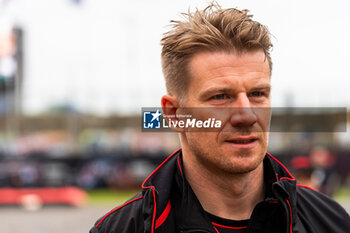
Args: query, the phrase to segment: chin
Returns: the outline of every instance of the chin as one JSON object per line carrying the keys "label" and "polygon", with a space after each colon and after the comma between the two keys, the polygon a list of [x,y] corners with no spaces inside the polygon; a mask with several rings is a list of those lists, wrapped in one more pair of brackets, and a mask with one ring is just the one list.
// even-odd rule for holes
{"label": "chin", "polygon": [[253,171],[258,168],[261,162],[257,162],[253,164],[246,164],[242,165],[238,163],[232,164],[226,164],[226,165],[221,167],[222,170],[227,173],[234,174],[244,174],[249,173]]}
{"label": "chin", "polygon": [[[221,166],[224,171],[234,174],[242,174],[251,172],[258,168],[261,163],[262,163],[264,156],[257,156],[256,152],[254,153],[246,153],[240,154],[236,154],[234,158],[221,161]],[[255,154],[255,157],[250,155]]]}
{"label": "chin", "polygon": [[244,174],[249,173],[253,171],[259,167],[259,163],[256,167],[256,165],[252,166],[245,166],[239,167],[233,171],[234,173],[239,174]]}

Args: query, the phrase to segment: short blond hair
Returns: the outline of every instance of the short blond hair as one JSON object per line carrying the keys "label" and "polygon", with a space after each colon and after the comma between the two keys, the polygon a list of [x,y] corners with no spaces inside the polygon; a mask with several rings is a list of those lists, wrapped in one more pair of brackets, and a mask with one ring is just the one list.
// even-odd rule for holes
{"label": "short blond hair", "polygon": [[202,11],[197,9],[193,12],[183,13],[185,21],[171,21],[172,25],[172,29],[166,33],[161,40],[162,50],[161,56],[163,73],[165,78],[168,93],[175,96],[180,99],[186,96],[189,79],[188,70],[188,64],[193,55],[202,51],[220,51],[240,53],[258,50],[263,50],[268,61],[271,74],[272,64],[270,53],[272,46],[270,39],[270,34],[267,27],[252,19],[252,15],[248,14],[248,10],[240,10],[233,8],[223,9],[216,3],[212,3]]}

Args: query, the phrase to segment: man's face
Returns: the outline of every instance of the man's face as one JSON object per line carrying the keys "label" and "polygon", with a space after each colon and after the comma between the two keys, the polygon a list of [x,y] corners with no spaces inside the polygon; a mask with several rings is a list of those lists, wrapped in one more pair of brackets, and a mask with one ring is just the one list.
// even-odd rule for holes
{"label": "man's face", "polygon": [[[202,52],[197,54],[190,60],[189,67],[189,71],[190,79],[186,101],[183,107],[189,107],[231,109],[227,119],[220,130],[215,132],[185,132],[181,133],[181,142],[184,148],[189,148],[191,159],[204,165],[206,168],[228,173],[236,174],[247,173],[257,168],[263,159],[267,150],[268,138],[268,126],[270,118],[270,114],[265,113],[261,114],[256,113],[255,108],[270,108],[270,75],[269,66],[263,51],[256,51],[239,54],[219,52]],[[215,116],[215,111],[211,111]]]}

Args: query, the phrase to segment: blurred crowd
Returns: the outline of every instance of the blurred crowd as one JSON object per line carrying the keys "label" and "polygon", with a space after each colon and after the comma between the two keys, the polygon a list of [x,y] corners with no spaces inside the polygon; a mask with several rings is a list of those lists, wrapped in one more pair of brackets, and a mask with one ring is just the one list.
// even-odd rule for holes
{"label": "blurred crowd", "polygon": [[[3,137],[0,146],[0,187],[14,187],[18,188],[37,187],[51,187],[76,186],[87,190],[99,188],[128,189],[138,188],[142,182],[164,159],[168,155],[179,147],[178,136],[174,133],[143,133],[139,131],[130,129],[120,131],[114,130],[100,130],[86,129],[79,133],[77,143],[72,139],[71,134],[64,131],[42,131],[16,138]],[[285,143],[277,138],[282,139],[281,135],[273,134],[271,139],[283,147],[272,147],[268,149],[289,168],[300,184],[309,186],[327,194],[332,195],[337,188],[343,186],[350,187],[350,150],[346,147],[317,146],[310,138],[297,134],[290,134]]]}
{"label": "blurred crowd", "polygon": [[178,147],[178,140],[176,134],[152,133],[142,133],[135,130],[114,131],[110,130],[93,130],[87,129],[80,132],[77,143],[72,139],[71,134],[64,131],[49,131],[33,133],[16,138],[3,137],[0,146],[0,187],[57,187],[71,185],[86,189],[103,188],[136,188],[147,176],[165,157],[169,153]]}
{"label": "blurred crowd", "polygon": [[299,184],[305,185],[311,187],[324,193],[331,196],[336,190],[336,189],[342,185],[350,186],[350,175],[349,171],[350,157],[350,151],[339,151],[335,152],[328,149],[320,146],[315,146],[309,153],[305,155],[298,155],[293,157],[290,161],[290,168],[292,172],[297,180]]}
{"label": "blurred crowd", "polygon": [[133,189],[138,188],[143,179],[163,160],[166,153],[161,151],[150,153],[144,153],[135,157],[129,156],[123,152],[115,152],[118,156],[113,156],[109,154],[101,154],[95,157],[57,159],[48,157],[44,158],[42,154],[33,154],[30,158],[20,159],[11,159],[0,162],[0,187],[30,188],[37,187],[50,187],[77,186],[84,189],[105,188]]}

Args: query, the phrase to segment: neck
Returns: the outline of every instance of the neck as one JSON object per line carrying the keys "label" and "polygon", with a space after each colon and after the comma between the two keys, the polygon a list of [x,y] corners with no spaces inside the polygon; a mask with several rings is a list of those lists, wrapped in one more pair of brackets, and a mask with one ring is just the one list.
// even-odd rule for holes
{"label": "neck", "polygon": [[203,208],[208,212],[212,214],[223,218],[237,220],[242,220],[249,219],[255,206],[264,199],[264,193],[263,162],[254,170],[248,173],[240,174],[220,174],[212,172],[196,161],[195,156],[190,155],[190,151],[183,150],[183,163],[185,176]]}

